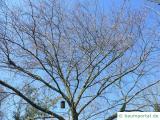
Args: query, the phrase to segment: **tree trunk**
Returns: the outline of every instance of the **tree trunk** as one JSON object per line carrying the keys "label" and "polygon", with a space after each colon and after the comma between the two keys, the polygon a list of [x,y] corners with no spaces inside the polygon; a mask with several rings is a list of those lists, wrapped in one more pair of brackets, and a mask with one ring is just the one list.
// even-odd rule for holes
{"label": "tree trunk", "polygon": [[77,111],[73,108],[72,111],[72,120],[78,120],[78,115]]}

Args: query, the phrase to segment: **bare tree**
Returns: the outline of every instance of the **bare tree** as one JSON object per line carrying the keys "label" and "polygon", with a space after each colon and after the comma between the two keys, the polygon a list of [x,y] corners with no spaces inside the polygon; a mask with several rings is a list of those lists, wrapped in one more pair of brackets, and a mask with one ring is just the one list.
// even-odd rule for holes
{"label": "bare tree", "polygon": [[[126,1],[119,8],[110,11],[101,9],[99,1],[96,1],[94,5],[90,5],[91,1],[88,3],[81,2],[74,4],[67,8],[64,1],[50,0],[34,1],[28,0],[27,2],[23,2],[21,7],[14,7],[6,4],[1,8],[0,33],[0,64],[1,70],[6,71],[12,74],[7,80],[1,78],[0,84],[13,91],[18,96],[24,99],[29,104],[36,109],[60,120],[70,119],[70,113],[66,119],[62,114],[56,112],[50,107],[45,107],[38,103],[43,101],[46,97],[52,101],[58,97],[62,97],[67,102],[67,108],[71,114],[72,120],[84,119],[95,119],[101,116],[101,119],[112,120],[116,118],[116,112],[133,111],[139,111],[143,110],[143,107],[138,105],[140,100],[137,98],[140,93],[159,82],[159,80],[145,85],[141,84],[146,82],[144,78],[149,69],[153,67],[149,58],[154,51],[154,38],[152,34],[150,34],[145,25],[146,16],[145,11],[128,9]],[[33,100],[28,97],[23,90],[25,87],[24,83],[26,81],[33,85],[39,91],[36,100]],[[42,89],[47,91],[44,95]],[[12,75],[15,75],[13,80]]]}

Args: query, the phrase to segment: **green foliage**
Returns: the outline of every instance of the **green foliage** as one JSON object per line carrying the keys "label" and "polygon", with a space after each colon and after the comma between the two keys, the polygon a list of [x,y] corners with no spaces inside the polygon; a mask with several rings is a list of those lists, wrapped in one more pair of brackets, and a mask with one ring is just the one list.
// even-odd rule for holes
{"label": "green foliage", "polygon": [[154,105],[154,112],[160,112],[160,104],[156,103]]}

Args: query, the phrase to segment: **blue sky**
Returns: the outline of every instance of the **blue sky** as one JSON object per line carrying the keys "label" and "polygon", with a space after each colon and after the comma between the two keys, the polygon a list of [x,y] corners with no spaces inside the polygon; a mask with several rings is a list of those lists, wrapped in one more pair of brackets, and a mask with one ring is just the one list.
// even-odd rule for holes
{"label": "blue sky", "polygon": [[[159,10],[160,10],[160,6],[159,6],[156,4],[149,2],[146,1],[148,0],[130,0],[130,5],[132,9],[135,9],[148,6],[154,9]],[[106,8],[106,10],[107,10],[112,7],[113,3],[112,3],[113,1],[116,8],[116,6],[118,7],[121,3],[122,5],[122,0],[100,0],[102,4],[102,6]],[[19,2],[22,0],[6,0],[8,1],[8,5],[20,6],[23,5]],[[2,76],[0,77],[2,78],[9,75],[8,73],[0,72],[0,73],[4,75]],[[73,1],[68,0],[68,2],[73,2],[73,3],[77,1],[75,0],[71,0]],[[24,5],[23,7],[25,7]]]}

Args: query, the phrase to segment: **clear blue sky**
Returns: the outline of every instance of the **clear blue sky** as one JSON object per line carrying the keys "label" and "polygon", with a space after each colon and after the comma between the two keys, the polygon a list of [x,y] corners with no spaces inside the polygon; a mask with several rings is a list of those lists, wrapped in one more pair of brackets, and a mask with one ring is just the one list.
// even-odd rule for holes
{"label": "clear blue sky", "polygon": [[[159,6],[156,4],[149,2],[146,1],[148,0],[129,0],[130,5],[132,9],[136,8],[135,9],[143,7],[149,6],[154,9],[159,10],[160,10],[160,6]],[[119,5],[120,7],[120,3],[121,5],[123,0],[100,0],[102,6],[107,10],[112,7],[113,3],[112,2],[116,3],[114,5],[118,7]],[[17,5],[19,6],[23,5],[19,2],[22,0],[7,0],[8,5],[12,5],[17,6]],[[0,72],[1,76],[1,78],[2,78],[9,75],[8,73]],[[73,2],[72,4],[76,2],[76,0],[66,0],[69,2]],[[23,7],[25,7],[24,5]],[[3,77],[2,75],[3,73]]]}

